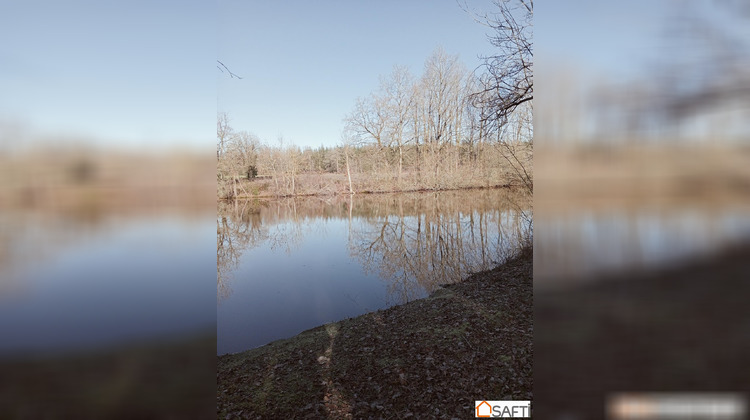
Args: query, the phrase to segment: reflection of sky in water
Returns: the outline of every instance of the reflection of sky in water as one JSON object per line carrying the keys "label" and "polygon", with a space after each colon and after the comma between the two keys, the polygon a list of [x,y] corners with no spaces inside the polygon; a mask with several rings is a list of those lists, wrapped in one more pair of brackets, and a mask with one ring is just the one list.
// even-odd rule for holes
{"label": "reflection of sky in water", "polygon": [[[307,214],[299,204],[293,215],[279,216],[274,203],[255,219],[255,226],[262,224],[262,234],[255,234],[241,254],[238,266],[231,267],[219,289],[217,316],[217,354],[243,351],[278,339],[290,337],[304,330],[425,296],[443,282],[457,281],[468,273],[491,267],[518,244],[517,234],[519,219],[513,210],[475,210],[472,200],[476,195],[460,196],[461,210],[435,210],[450,206],[445,198],[436,208],[433,201],[424,201],[419,214],[410,209],[400,216],[396,206],[388,208],[390,196],[368,197],[373,203],[355,204],[355,215],[349,220],[346,211],[334,216],[329,210],[342,207],[340,202]],[[502,196],[484,198],[485,205],[494,206]],[[237,216],[227,216],[230,225],[237,229]],[[421,195],[419,200],[436,200],[432,195]],[[411,201],[404,199],[405,210]],[[300,222],[290,222],[293,216]],[[289,209],[280,203],[279,208]]]}
{"label": "reflection of sky in water", "polygon": [[718,250],[723,246],[750,240],[750,214],[746,211],[726,209],[710,211],[686,208],[682,209],[651,209],[604,211],[595,212],[588,210],[565,216],[551,216],[542,215],[535,221],[538,231],[535,253],[535,280],[540,287],[547,280],[576,277],[621,270],[627,268],[645,269],[680,262]]}
{"label": "reflection of sky in water", "polygon": [[[343,219],[317,220],[313,226],[304,226],[305,234],[289,253],[284,246],[274,247],[261,246],[247,252],[231,277],[231,297],[219,301],[217,315],[218,354],[240,351],[293,335],[321,324],[358,315],[362,313],[386,307],[385,296],[386,284],[375,275],[366,275],[359,264],[349,256],[348,241],[348,220]],[[295,229],[292,223],[283,223],[280,228],[287,231]]]}
{"label": "reflection of sky in water", "polygon": [[[76,240],[68,241],[64,249],[56,249],[37,262],[27,258],[22,267],[16,269],[9,287],[0,298],[0,352],[72,350],[114,344],[126,341],[169,337],[212,327],[215,322],[213,292],[211,278],[215,277],[213,251],[214,226],[211,220],[207,223],[163,217],[149,219],[125,220],[100,231],[94,230]],[[54,230],[46,233],[53,243]]]}

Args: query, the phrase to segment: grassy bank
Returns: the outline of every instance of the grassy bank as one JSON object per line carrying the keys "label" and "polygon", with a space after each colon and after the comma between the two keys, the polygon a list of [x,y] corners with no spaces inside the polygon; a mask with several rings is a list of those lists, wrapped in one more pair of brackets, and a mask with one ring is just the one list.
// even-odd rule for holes
{"label": "grassy bank", "polygon": [[474,401],[478,399],[532,399],[532,264],[531,251],[493,270],[473,275],[461,283],[445,287],[427,298],[312,329],[286,340],[281,340],[253,350],[218,358],[217,414],[219,418],[426,418],[465,418],[473,415]]}

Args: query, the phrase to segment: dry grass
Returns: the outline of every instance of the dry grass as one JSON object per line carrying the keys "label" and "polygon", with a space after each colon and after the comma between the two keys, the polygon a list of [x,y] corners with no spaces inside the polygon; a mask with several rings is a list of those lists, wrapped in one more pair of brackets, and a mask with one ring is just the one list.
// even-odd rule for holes
{"label": "dry grass", "polygon": [[8,210],[27,210],[31,209],[55,212],[88,211],[95,209],[106,211],[117,211],[171,206],[183,208],[210,207],[215,206],[215,161],[209,157],[187,152],[155,153],[113,152],[64,148],[60,150],[34,150],[14,155],[0,155],[0,208]]}
{"label": "dry grass", "polygon": [[[358,174],[352,176],[352,186],[355,193],[380,193],[454,190],[480,188],[516,187],[521,185],[520,181],[510,176],[497,174],[490,178],[481,178],[459,173],[447,180],[437,183],[419,179],[417,173],[404,173],[400,184],[393,176],[362,175]],[[348,194],[350,189],[346,174],[323,173],[321,174],[300,174],[295,180],[295,190],[291,190],[290,184],[279,180],[279,185],[272,179],[264,177],[259,179],[251,180],[241,179],[238,188],[238,194],[236,198],[241,199],[267,197],[275,197]],[[230,195],[231,184],[219,184],[218,197],[224,197]]]}
{"label": "dry grass", "polygon": [[638,204],[654,202],[679,205],[699,201],[721,205],[744,201],[750,191],[750,147],[710,146],[677,146],[673,144],[665,146],[636,146],[613,148],[567,148],[539,147],[535,154],[536,179],[536,203],[543,209],[562,209],[573,206],[622,208]]}

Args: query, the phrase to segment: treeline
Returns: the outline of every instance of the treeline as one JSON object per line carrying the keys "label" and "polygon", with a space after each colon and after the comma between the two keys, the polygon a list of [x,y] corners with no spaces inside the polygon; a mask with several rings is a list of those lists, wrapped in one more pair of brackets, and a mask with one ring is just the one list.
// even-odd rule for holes
{"label": "treeline", "polygon": [[[499,51],[497,56],[487,57],[483,73],[469,72],[458,58],[438,49],[426,60],[422,74],[416,78],[404,67],[396,66],[390,74],[381,78],[379,88],[367,97],[357,99],[346,119],[341,139],[336,147],[302,148],[281,141],[276,145],[263,144],[251,133],[233,130],[226,114],[219,115],[217,127],[217,147],[219,194],[221,198],[249,197],[262,195],[285,196],[366,192],[432,190],[517,185],[533,191],[532,154],[532,112],[533,82],[531,68],[530,24],[532,16],[531,5],[521,1],[527,11],[523,17],[524,24],[509,29],[502,21],[488,21],[498,34],[491,42]],[[498,7],[507,8],[507,2],[499,2]]]}

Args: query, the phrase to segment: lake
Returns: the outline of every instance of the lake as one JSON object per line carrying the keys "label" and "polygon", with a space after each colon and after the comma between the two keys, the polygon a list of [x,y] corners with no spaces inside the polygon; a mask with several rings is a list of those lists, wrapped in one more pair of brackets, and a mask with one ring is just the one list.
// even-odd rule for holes
{"label": "lake", "polygon": [[257,347],[278,339],[290,337],[316,326],[425,297],[442,285],[460,281],[471,273],[493,268],[515,253],[530,234],[532,227],[530,198],[504,189],[386,194],[223,202],[219,204],[217,221],[217,354],[235,353]]}
{"label": "lake", "polygon": [[535,219],[536,231],[534,277],[536,290],[575,286],[614,274],[647,272],[682,265],[711,257],[725,249],[750,244],[750,208],[745,202],[713,202],[709,200],[675,203],[663,199],[598,207],[590,203],[571,201],[567,209],[556,209],[551,206],[538,206]]}
{"label": "lake", "polygon": [[0,263],[0,355],[7,357],[87,351],[116,347],[127,344],[174,339],[213,330],[215,323],[215,303],[212,296],[213,259],[212,255],[213,221],[209,212],[186,214],[180,211],[144,212],[137,214],[100,214],[95,217],[31,210],[24,212],[5,212],[0,219],[0,240],[2,244]]}

